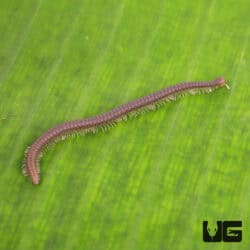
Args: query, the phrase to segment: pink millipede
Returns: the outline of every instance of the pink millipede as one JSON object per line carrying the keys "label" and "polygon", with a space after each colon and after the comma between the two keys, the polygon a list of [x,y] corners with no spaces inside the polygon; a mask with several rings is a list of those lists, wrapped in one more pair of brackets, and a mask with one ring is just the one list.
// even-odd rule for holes
{"label": "pink millipede", "polygon": [[157,106],[167,101],[175,100],[177,97],[187,93],[195,94],[197,92],[210,92],[216,88],[225,86],[229,88],[223,76],[214,80],[205,82],[187,82],[174,85],[127,103],[105,113],[103,113],[94,117],[66,122],[52,128],[47,131],[35,140],[33,144],[25,150],[25,160],[23,168],[25,174],[29,175],[33,184],[37,185],[40,181],[39,172],[39,159],[43,151],[48,145],[69,135],[79,132],[87,133],[88,132],[94,132],[99,128],[105,129],[110,126],[114,125],[119,121],[125,119],[128,115],[131,116],[140,114],[145,110],[153,109]]}

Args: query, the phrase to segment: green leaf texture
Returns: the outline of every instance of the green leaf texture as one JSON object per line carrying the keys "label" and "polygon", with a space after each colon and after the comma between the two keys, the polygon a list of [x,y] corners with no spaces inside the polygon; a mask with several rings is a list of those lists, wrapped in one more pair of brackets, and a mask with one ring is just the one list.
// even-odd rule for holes
{"label": "green leaf texture", "polygon": [[[182,0],[170,1],[150,0],[146,1],[84,0],[37,0],[1,0],[0,5],[0,181],[0,249],[36,250],[45,249],[94,249],[180,250],[187,249],[249,249],[250,243],[250,164],[250,80],[249,41],[250,5],[248,0],[232,1],[186,1]],[[186,96],[157,110],[119,124],[108,131],[70,138],[51,147],[41,160],[41,184],[35,187],[22,174],[21,170],[25,148],[49,128],[66,121],[94,116],[134,99],[182,81],[211,80],[221,75],[226,78],[231,89],[222,88],[208,95]],[[202,223],[204,219],[214,224],[216,220],[242,220],[243,240],[239,243],[204,243],[202,237]]]}

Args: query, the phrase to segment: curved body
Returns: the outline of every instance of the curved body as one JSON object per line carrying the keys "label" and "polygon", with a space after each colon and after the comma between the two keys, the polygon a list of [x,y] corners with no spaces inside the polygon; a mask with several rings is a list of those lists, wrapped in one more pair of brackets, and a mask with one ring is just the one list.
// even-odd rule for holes
{"label": "curved body", "polygon": [[192,82],[180,83],[173,86],[168,87],[156,92],[148,95],[127,103],[105,113],[103,113],[94,117],[66,122],[52,128],[47,131],[35,140],[31,146],[27,148],[24,168],[25,172],[29,175],[33,184],[39,184],[40,180],[39,175],[39,157],[46,146],[52,143],[61,138],[63,139],[67,135],[81,131],[93,131],[97,128],[103,126],[115,123],[120,120],[125,116],[131,113],[145,108],[149,108],[158,103],[165,100],[170,100],[183,93],[189,92],[193,93],[197,91],[208,90],[209,92],[213,89],[219,87],[227,86],[225,79],[222,76],[214,80],[206,82]]}

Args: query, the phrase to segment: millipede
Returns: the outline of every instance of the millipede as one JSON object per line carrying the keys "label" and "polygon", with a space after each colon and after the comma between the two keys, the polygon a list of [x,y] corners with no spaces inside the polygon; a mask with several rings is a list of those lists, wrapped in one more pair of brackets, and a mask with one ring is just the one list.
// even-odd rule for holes
{"label": "millipede", "polygon": [[154,110],[158,107],[167,102],[175,100],[179,97],[186,94],[209,93],[213,90],[220,87],[225,87],[229,88],[224,77],[219,77],[214,80],[209,81],[187,82],[180,83],[163,89],[117,107],[109,111],[93,117],[65,122],[49,129],[39,137],[26,149],[23,167],[23,174],[29,176],[33,184],[36,185],[40,183],[40,177],[39,175],[40,171],[39,162],[43,152],[50,145],[60,140],[63,140],[68,137],[75,134],[81,133],[85,134],[91,132],[95,133],[98,129],[105,130],[115,125],[120,121],[125,120],[129,117],[137,116],[144,113],[145,111]]}

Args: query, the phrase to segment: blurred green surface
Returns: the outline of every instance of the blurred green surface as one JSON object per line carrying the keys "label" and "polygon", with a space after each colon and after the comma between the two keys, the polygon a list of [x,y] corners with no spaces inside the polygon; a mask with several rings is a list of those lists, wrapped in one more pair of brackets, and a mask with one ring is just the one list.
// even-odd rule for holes
{"label": "blurred green surface", "polygon": [[[234,1],[157,1],[117,1],[43,0],[39,1],[23,0],[1,0],[0,5],[0,134],[0,249],[144,249],[194,249],[249,249],[250,243],[250,183],[250,140],[249,125],[250,121],[249,44],[250,4],[248,0]],[[213,79],[222,74],[229,82],[231,90],[221,89],[208,95],[188,96],[138,118],[120,124],[106,133],[90,134],[56,144],[43,157],[41,163],[41,184],[35,187],[20,173],[25,148],[47,129],[64,121],[92,116],[144,95],[181,81]],[[202,221],[231,220],[243,220],[243,241],[239,243],[203,243],[202,238]]]}

